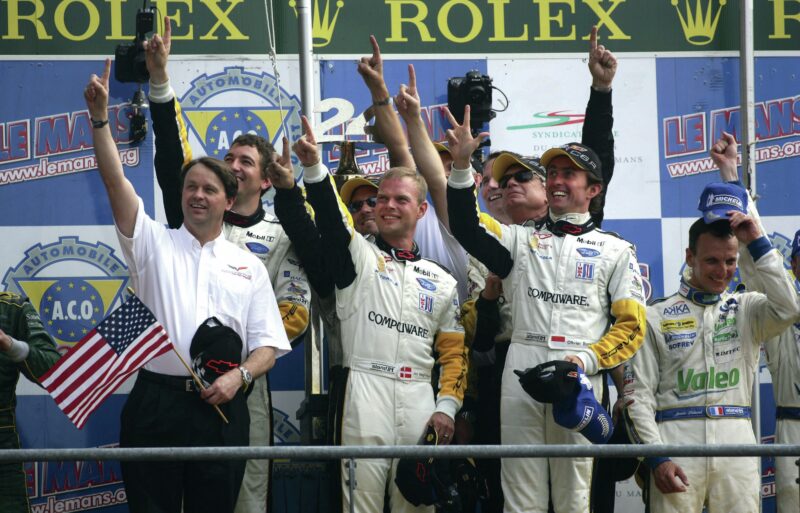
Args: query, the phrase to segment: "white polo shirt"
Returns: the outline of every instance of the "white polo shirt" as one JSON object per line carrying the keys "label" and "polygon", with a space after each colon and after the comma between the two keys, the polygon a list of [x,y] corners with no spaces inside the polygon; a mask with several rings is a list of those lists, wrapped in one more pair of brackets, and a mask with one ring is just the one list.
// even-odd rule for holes
{"label": "white polo shirt", "polygon": [[[117,230],[118,238],[129,269],[132,287],[137,295],[164,327],[173,343],[188,364],[191,360],[189,354],[191,341],[199,325],[208,318],[214,316],[238,333],[243,341],[242,362],[255,349],[261,347],[274,347],[277,358],[291,350],[270,281],[262,263],[254,256],[229,242],[222,235],[202,246],[183,225],[178,229],[169,229],[147,217],[140,197],[133,237],[127,238]],[[188,372],[172,351],[150,361],[145,367],[149,371],[171,375],[187,376]]]}

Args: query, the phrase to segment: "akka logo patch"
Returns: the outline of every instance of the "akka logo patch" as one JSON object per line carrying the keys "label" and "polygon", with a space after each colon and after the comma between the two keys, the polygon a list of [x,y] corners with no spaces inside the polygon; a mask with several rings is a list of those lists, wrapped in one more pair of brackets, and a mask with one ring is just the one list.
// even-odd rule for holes
{"label": "akka logo patch", "polygon": [[416,278],[417,281],[421,287],[425,289],[430,291],[434,291],[436,290],[436,286],[430,281],[424,278]]}
{"label": "akka logo patch", "polygon": [[682,315],[687,315],[691,313],[689,307],[684,301],[680,301],[675,304],[663,310],[663,315],[669,317],[674,317]]}
{"label": "akka logo patch", "polygon": [[588,258],[596,257],[600,255],[600,251],[590,248],[577,248],[577,252],[582,256]]}
{"label": "akka logo patch", "polygon": [[[210,75],[204,74],[193,80],[190,87],[179,100],[193,133],[199,141],[205,154],[222,159],[228,151],[233,140],[242,133],[249,133],[261,136],[278,148],[284,135],[294,142],[303,135],[300,118],[301,106],[299,98],[280,87],[273,75],[248,71],[241,67],[233,66],[224,68],[222,72]],[[299,161],[293,154],[292,163],[297,165]]]}
{"label": "akka logo patch", "polygon": [[18,265],[9,269],[3,279],[4,289],[27,296],[40,315],[47,331],[61,347],[71,347],[97,325],[115,307],[119,304],[128,281],[128,271],[123,261],[118,258],[111,247],[99,241],[95,243],[85,242],[74,236],[63,236],[56,242],[45,244],[38,243],[25,251],[25,255]]}

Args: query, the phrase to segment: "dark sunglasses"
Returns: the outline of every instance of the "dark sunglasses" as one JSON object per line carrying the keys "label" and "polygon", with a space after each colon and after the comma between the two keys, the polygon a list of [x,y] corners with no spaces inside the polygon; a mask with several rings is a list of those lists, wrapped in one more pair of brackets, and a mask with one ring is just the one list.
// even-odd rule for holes
{"label": "dark sunglasses", "polygon": [[516,182],[521,184],[528,182],[532,180],[534,176],[534,172],[528,169],[524,169],[512,174],[507,174],[500,178],[498,182],[500,188],[504,189],[507,188],[509,182],[512,177]]}
{"label": "dark sunglasses", "polygon": [[369,197],[364,200],[353,201],[348,205],[348,209],[350,213],[356,213],[360,211],[365,203],[371,208],[375,208],[377,201],[376,197]]}

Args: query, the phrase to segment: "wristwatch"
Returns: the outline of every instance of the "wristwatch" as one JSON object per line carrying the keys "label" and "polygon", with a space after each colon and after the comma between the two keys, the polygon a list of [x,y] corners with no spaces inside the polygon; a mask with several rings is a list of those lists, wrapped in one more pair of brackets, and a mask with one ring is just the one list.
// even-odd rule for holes
{"label": "wristwatch", "polygon": [[251,384],[252,384],[253,378],[251,374],[247,369],[240,365],[238,369],[241,375],[243,384],[242,385],[243,391],[247,391]]}

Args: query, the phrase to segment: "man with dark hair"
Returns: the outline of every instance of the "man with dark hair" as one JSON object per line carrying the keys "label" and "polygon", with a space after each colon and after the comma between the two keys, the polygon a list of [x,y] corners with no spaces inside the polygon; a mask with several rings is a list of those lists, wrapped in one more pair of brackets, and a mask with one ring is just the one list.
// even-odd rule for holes
{"label": "man with dark hair", "polygon": [[[20,449],[20,444],[15,415],[17,383],[21,374],[34,383],[40,386],[39,379],[60,357],[52,338],[47,334],[39,316],[27,298],[8,292],[0,292],[0,427],[0,447],[7,449]],[[0,467],[0,511],[11,513],[26,513],[30,511],[25,474],[21,463],[2,463]]]}
{"label": "man with dark hair", "polygon": [[[262,137],[247,132],[235,138],[224,157],[238,181],[238,192],[232,207],[224,216],[223,234],[227,240],[256,256],[267,270],[271,284],[276,296],[287,336],[294,345],[300,342],[309,322],[310,291],[305,269],[301,267],[293,247],[277,219],[263,209],[262,196],[271,186],[266,173],[274,152],[273,145]],[[179,227],[182,221],[182,215],[179,205],[180,191],[176,176],[183,162],[191,158],[191,152],[179,104],[170,85],[167,64],[171,44],[169,19],[165,18],[165,32],[163,38],[155,34],[146,44],[147,66],[151,76],[149,95],[156,149],[155,162],[156,175],[163,194],[163,202],[170,227]],[[271,460],[248,460],[236,513],[263,513],[268,502]],[[265,375],[254,383],[248,399],[251,421],[250,444],[256,446],[271,445],[273,440],[271,397],[268,379]]]}
{"label": "man with dark hair", "polygon": [[[467,251],[503,280],[503,294],[511,301],[513,330],[502,381],[501,402],[501,431],[503,444],[548,443],[589,443],[578,433],[568,431],[555,424],[552,417],[552,405],[536,402],[523,390],[514,372],[556,359],[565,359],[581,366],[592,382],[595,394],[602,393],[602,377],[597,371],[618,367],[633,355],[641,343],[644,331],[644,300],[641,279],[633,245],[614,234],[597,230],[589,210],[590,201],[602,191],[602,185],[588,177],[602,178],[601,163],[596,154],[585,145],[573,143],[549,150],[542,155],[541,164],[547,170],[546,189],[549,212],[544,224],[507,226],[476,214],[469,157],[486,134],[473,138],[470,130],[468,107],[461,125],[448,113],[453,129],[447,135],[455,158],[448,184],[448,200],[450,223],[454,235]],[[536,460],[512,458],[503,460],[501,473],[506,511],[546,510],[550,497],[556,512],[588,512],[592,458]]]}
{"label": "man with dark hair", "polygon": [[[373,244],[353,230],[349,215],[337,198],[332,179],[321,161],[308,119],[303,118],[305,135],[294,146],[295,153],[305,168],[304,179],[331,271],[336,281],[336,313],[340,320],[344,368],[348,369],[341,430],[342,443],[346,445],[399,445],[416,444],[430,424],[435,428],[441,443],[449,443],[453,433],[453,420],[462,402],[466,367],[462,328],[459,323],[456,283],[448,271],[434,262],[421,258],[413,239],[415,227],[427,208],[425,182],[413,169],[400,167],[391,168],[380,181],[375,212],[378,234]],[[366,513],[381,513],[384,509],[384,496],[388,486],[391,512],[432,511],[432,507],[413,509],[394,483],[397,460],[359,460],[355,470],[354,510]],[[269,170],[276,189],[276,211],[283,221],[284,206],[292,207],[296,216],[302,216],[302,194],[293,179],[286,140],[283,154]],[[435,353],[441,367],[438,396],[434,398],[431,381]],[[343,511],[349,511],[351,496],[343,480]]]}
{"label": "man with dark hair", "polygon": [[[800,313],[800,304],[782,265],[782,256],[775,250],[756,222],[746,212],[747,200],[745,190],[730,184],[715,183],[706,187],[699,203],[704,215],[690,227],[686,263],[691,270],[681,281],[677,294],[653,302],[647,309],[647,334],[642,348],[629,363],[625,383],[625,412],[632,442],[650,444],[756,444],[749,415],[754,375],[759,363],[761,341],[783,332]],[[653,513],[668,511],[701,511],[705,505],[711,511],[742,512],[758,511],[760,500],[759,458],[703,457],[646,458],[645,463],[651,468],[650,507]],[[755,272],[766,293],[746,292],[727,293],[727,289],[737,268],[738,243],[745,245],[754,262]]]}
{"label": "man with dark hair", "polygon": [[[794,319],[794,323],[779,335],[764,342],[765,357],[772,377],[773,393],[777,409],[776,429],[775,433],[776,443],[794,444],[800,442],[800,394],[796,388],[797,378],[800,374],[800,316]],[[800,512],[800,491],[798,487],[796,457],[778,457],[775,462],[776,497],[778,513]],[[710,152],[711,157],[719,169],[721,179],[727,183],[745,189],[739,180],[738,167],[737,143],[732,134],[723,132],[722,136],[713,145]],[[765,283],[761,280],[754,263],[747,250],[740,245],[738,266],[741,280],[749,291],[765,292]],[[792,238],[788,259],[795,281],[800,277],[800,229]],[[759,223],[760,219],[754,202],[748,197],[748,212]]]}
{"label": "man with dark hair", "polygon": [[[184,169],[181,194],[183,224],[180,229],[169,229],[145,215],[143,202],[125,176],[108,123],[108,89],[111,61],[107,58],[103,77],[92,76],[84,92],[93,128],[94,149],[100,174],[108,195],[120,243],[136,293],[167,331],[176,350],[155,358],[142,367],[122,413],[120,445],[128,447],[179,446],[247,446],[250,421],[244,391],[274,365],[276,358],[291,350],[266,271],[258,259],[223,238],[223,215],[235,202],[234,176],[226,163],[205,158]],[[194,513],[208,511],[232,513],[244,474],[244,461],[202,462],[123,462],[122,468],[129,506],[132,512]],[[241,364],[221,375],[198,395],[183,362],[190,362],[190,347],[199,326],[212,316],[234,331],[242,341]],[[211,406],[220,406],[230,423],[225,425]]]}

